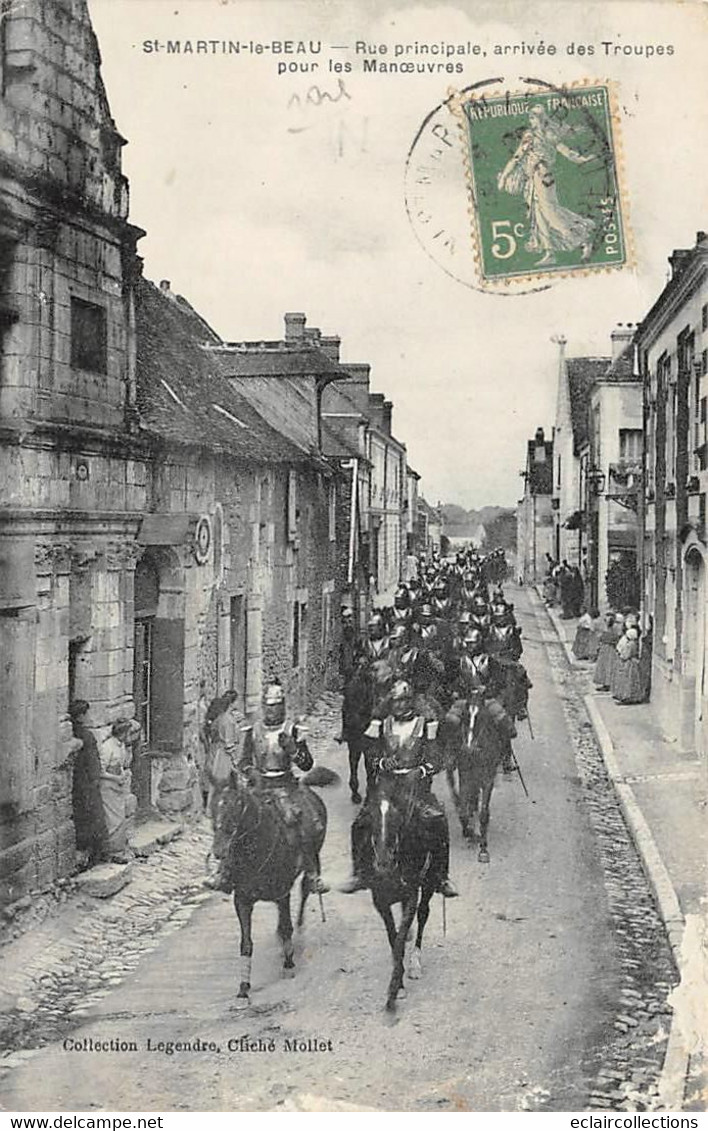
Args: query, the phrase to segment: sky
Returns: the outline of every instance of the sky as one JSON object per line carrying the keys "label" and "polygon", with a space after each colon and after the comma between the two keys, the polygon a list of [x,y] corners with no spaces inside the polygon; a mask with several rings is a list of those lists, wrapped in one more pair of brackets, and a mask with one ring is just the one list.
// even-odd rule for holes
{"label": "sky", "polygon": [[[102,72],[116,126],[126,139],[122,164],[131,186],[131,221],[148,232],[139,245],[148,279],[169,279],[226,340],[281,338],[284,311],[305,311],[309,324],[342,338],[342,361],[372,363],[372,388],[394,401],[394,432],[405,443],[427,498],[473,507],[514,504],[521,493],[525,445],[540,424],[550,433],[554,417],[559,334],[566,338],[568,355],[608,355],[613,326],[642,318],[665,284],[671,250],[694,245],[696,230],[708,228],[705,167],[700,153],[708,124],[705,57],[706,7],[699,2],[664,3],[660,0],[534,3],[475,0],[426,4],[381,0],[88,0],[103,59]],[[626,270],[556,280],[543,292],[508,295],[484,294],[469,284],[473,271],[472,235],[458,243],[455,278],[420,246],[405,210],[406,158],[423,120],[456,87],[498,76],[512,92],[530,75],[558,85],[587,79],[617,83],[625,194],[634,246],[634,265]],[[464,55],[461,75],[363,73],[364,57],[387,61],[416,44],[478,44],[481,53]],[[436,207],[461,217],[467,209],[462,156],[436,197]],[[239,41],[240,54],[166,54],[166,41]],[[287,55],[271,47],[286,40],[322,42],[321,52]],[[331,71],[330,63],[352,65],[351,73]],[[317,63],[317,71],[290,70]]]}

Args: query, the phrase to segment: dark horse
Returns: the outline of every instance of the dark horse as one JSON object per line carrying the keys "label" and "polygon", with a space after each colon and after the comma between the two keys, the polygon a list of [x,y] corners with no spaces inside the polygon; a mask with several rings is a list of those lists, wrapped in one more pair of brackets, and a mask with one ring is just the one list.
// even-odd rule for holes
{"label": "dark horse", "polygon": [[[393,966],[385,1008],[390,1012],[395,1011],[396,999],[403,985],[405,945],[417,911],[417,933],[408,971],[409,977],[416,980],[421,974],[421,952],[423,933],[428,919],[430,902],[435,890],[435,880],[432,874],[430,853],[424,842],[423,831],[417,817],[415,804],[420,779],[414,769],[397,779],[381,778],[372,790],[368,802],[372,825],[372,868],[371,891],[374,905],[383,919],[392,953]],[[397,928],[391,908],[397,902],[402,906],[401,920]]]}
{"label": "dark horse", "polygon": [[[498,770],[503,760],[505,741],[500,729],[502,722],[494,717],[489,705],[479,693],[472,692],[462,710],[457,742],[454,747],[454,765],[448,769],[448,779],[460,820],[463,836],[472,842],[479,840],[478,861],[489,863],[488,833],[490,802]],[[454,781],[456,768],[459,785]]]}
{"label": "dark horse", "polygon": [[[299,846],[299,830],[287,825],[275,798],[265,789],[252,788],[240,774],[233,773],[219,801],[219,823],[224,839],[228,838],[228,871],[234,885],[234,904],[241,931],[241,976],[238,998],[249,999],[253,943],[251,929],[253,907],[257,901],[274,902],[278,909],[277,932],[283,948],[284,970],[294,968],[290,898],[291,888],[303,868],[302,852]],[[304,834],[313,837],[318,865],[327,825],[327,811],[322,799],[302,783],[300,788],[306,816]],[[303,874],[297,925],[302,927],[305,905],[310,891],[307,879]]]}

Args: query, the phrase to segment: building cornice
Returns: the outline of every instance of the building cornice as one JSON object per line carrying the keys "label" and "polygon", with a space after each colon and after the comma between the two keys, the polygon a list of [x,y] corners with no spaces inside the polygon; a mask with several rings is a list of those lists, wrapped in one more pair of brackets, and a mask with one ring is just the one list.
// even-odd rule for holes
{"label": "building cornice", "polygon": [[678,276],[670,280],[638,327],[635,338],[639,348],[647,349],[652,346],[682,308],[704,282],[708,274],[708,244],[702,244],[693,249],[691,261],[687,263]]}

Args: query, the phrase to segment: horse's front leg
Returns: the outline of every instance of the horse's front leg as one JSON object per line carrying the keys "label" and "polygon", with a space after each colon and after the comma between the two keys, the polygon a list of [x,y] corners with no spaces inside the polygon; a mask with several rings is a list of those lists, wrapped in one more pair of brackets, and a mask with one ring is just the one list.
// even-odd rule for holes
{"label": "horse's front leg", "polygon": [[461,758],[458,769],[460,785],[460,795],[459,814],[461,827],[463,835],[466,839],[474,839],[474,820],[476,785],[476,776],[471,761],[471,756],[469,752]]}
{"label": "horse's front leg", "polygon": [[403,986],[404,964],[405,947],[408,934],[416,912],[418,900],[418,892],[416,888],[412,895],[404,902],[401,922],[395,938],[393,949],[393,968],[386,1003],[386,1010],[390,1012],[394,1011],[396,1006],[396,999]]}
{"label": "horse's front leg", "polygon": [[433,893],[433,888],[426,888],[422,893],[418,908],[417,921],[417,928],[415,944],[410,957],[408,972],[409,977],[414,980],[420,979],[422,972],[422,941],[424,930],[428,920],[430,911],[430,904]]}
{"label": "horse's front leg", "polygon": [[393,952],[396,941],[397,932],[393,915],[390,904],[382,900],[377,899],[376,894],[372,892],[372,897],[374,904],[384,923],[391,949]]}
{"label": "horse's front leg", "polygon": [[479,812],[480,838],[478,857],[479,862],[488,863],[490,859],[488,848],[487,838],[490,815],[490,802],[494,784],[494,777],[490,782],[483,787],[481,794],[481,799]]}
{"label": "horse's front leg", "polygon": [[242,901],[234,894],[234,904],[240,927],[241,938],[240,947],[240,973],[241,979],[237,997],[248,1000],[250,995],[251,981],[251,969],[253,949],[253,944],[251,931],[253,903],[249,901]]}
{"label": "horse's front leg", "polygon": [[353,803],[357,804],[361,802],[361,796],[359,790],[358,769],[362,751],[359,741],[350,739],[348,743],[349,777],[349,784],[351,799]]}
{"label": "horse's front leg", "polygon": [[278,914],[278,921],[277,932],[280,938],[283,951],[283,965],[285,970],[290,970],[294,968],[294,948],[292,939],[293,933],[293,927],[290,908],[290,892],[277,902]]}

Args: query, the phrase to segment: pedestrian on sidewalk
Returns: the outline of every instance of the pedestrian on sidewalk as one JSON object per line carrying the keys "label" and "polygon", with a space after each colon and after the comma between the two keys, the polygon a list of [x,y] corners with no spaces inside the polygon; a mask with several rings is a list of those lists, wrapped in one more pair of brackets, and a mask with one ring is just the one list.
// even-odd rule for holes
{"label": "pedestrian on sidewalk", "polygon": [[72,812],[75,829],[76,847],[83,855],[83,864],[89,868],[109,859],[109,845],[108,832],[100,790],[101,764],[96,738],[86,721],[90,708],[89,701],[76,699],[68,708],[75,737],[81,740],[82,745],[74,757],[72,788]]}
{"label": "pedestrian on sidewalk", "polygon": [[606,622],[604,630],[600,634],[597,658],[593,676],[593,680],[598,690],[609,690],[613,660],[618,636],[616,630],[616,614],[611,610],[606,616]]}
{"label": "pedestrian on sidewalk", "polygon": [[590,660],[594,662],[597,658],[599,647],[599,636],[602,626],[599,612],[595,607],[589,610],[584,608],[577,627],[575,638],[572,645],[572,650],[577,660]]}
{"label": "pedestrian on sidewalk", "polygon": [[620,704],[635,704],[643,701],[643,690],[639,659],[639,633],[636,616],[631,614],[625,618],[625,629],[615,648],[617,655],[612,674],[610,690],[614,699]]}
{"label": "pedestrian on sidewalk", "polygon": [[129,788],[130,776],[129,766],[132,760],[127,744],[132,734],[132,720],[122,719],[112,724],[110,736],[100,745],[99,754],[101,764],[100,793],[106,825],[108,852],[111,860],[118,863],[128,863],[128,821],[126,792]]}

